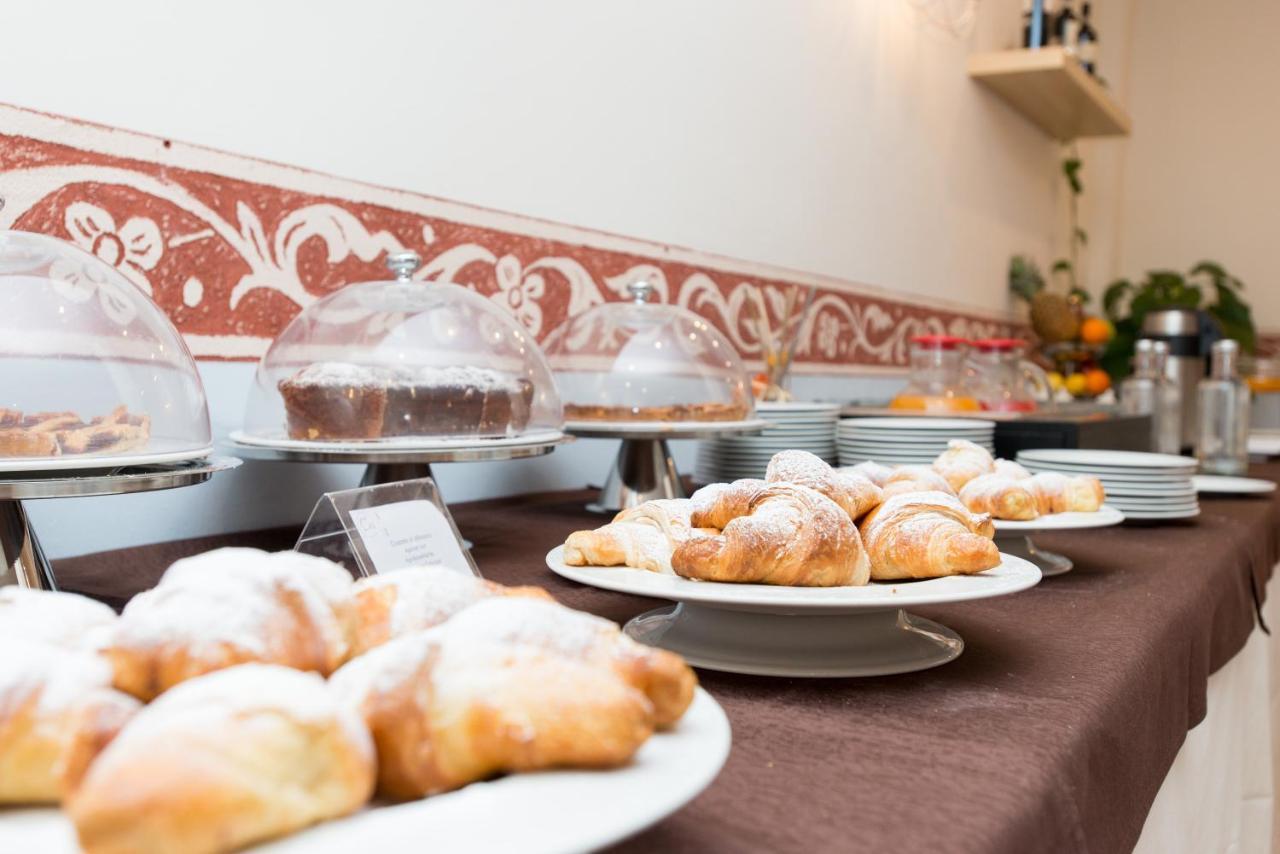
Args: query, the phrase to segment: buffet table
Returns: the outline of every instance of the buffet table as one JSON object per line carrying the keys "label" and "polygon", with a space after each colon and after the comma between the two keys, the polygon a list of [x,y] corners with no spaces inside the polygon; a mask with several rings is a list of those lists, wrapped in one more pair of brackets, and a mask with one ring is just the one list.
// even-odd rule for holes
{"label": "buffet table", "polygon": [[[1132,850],[1189,729],[1206,717],[1208,677],[1231,662],[1224,676],[1245,688],[1269,660],[1242,675],[1235,659],[1253,632],[1269,578],[1280,554],[1280,500],[1203,497],[1201,515],[1193,524],[1116,528],[1038,535],[1037,542],[1076,561],[1074,571],[1014,597],[919,610],[923,616],[944,619],[966,639],[965,653],[952,664],[917,674],[858,680],[790,680],[699,672],[702,683],[723,705],[734,727],[732,755],[718,780],[689,807],[622,847],[628,851],[799,850],[1005,852],[1046,851],[1126,852]],[[571,584],[547,571],[543,556],[572,530],[602,524],[582,509],[587,492],[561,492],[454,506],[453,513],[475,544],[473,555],[486,576],[508,584],[541,584],[567,604],[622,622],[661,603]],[[153,583],[169,562],[184,555],[227,544],[288,549],[297,532],[276,530],[183,541],[60,561],[55,568],[62,587],[119,603]],[[1194,822],[1204,804],[1175,805],[1162,812]],[[1270,757],[1270,738],[1264,720],[1255,753]],[[1280,464],[1257,468],[1258,476],[1280,479]],[[1217,727],[1248,741],[1252,734],[1212,719]],[[1202,743],[1205,756],[1223,753]]]}

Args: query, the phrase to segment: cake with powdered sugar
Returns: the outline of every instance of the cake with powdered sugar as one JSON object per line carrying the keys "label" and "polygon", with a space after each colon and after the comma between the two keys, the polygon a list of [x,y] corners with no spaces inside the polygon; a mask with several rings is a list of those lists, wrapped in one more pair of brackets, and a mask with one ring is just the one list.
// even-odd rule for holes
{"label": "cake with powdered sugar", "polygon": [[415,436],[464,436],[480,438],[498,438],[518,435],[528,425],[534,388],[528,380],[487,368],[460,366],[407,368],[334,362],[313,363],[278,384],[285,403],[289,436],[294,439],[315,440],[372,439]]}

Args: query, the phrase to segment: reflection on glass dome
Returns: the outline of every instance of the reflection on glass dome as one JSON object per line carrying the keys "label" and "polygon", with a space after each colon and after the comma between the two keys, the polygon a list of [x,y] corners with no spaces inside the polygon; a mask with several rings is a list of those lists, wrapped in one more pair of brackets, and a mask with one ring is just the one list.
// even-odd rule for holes
{"label": "reflection on glass dome", "polygon": [[561,406],[546,360],[529,334],[499,306],[458,285],[411,280],[420,262],[415,253],[399,253],[387,259],[397,279],[349,285],[315,303],[298,315],[274,341],[260,363],[246,413],[247,436],[267,440],[416,442],[421,440],[513,438],[561,429]]}
{"label": "reflection on glass dome", "polygon": [[654,289],[644,281],[629,286],[634,301],[602,304],[568,321],[549,336],[547,349],[564,401],[565,417],[572,421],[643,422],[654,421],[734,421],[752,418],[753,406],[747,374],[733,346],[702,317],[676,306],[648,302]]}
{"label": "reflection on glass dome", "polygon": [[76,456],[178,459],[207,454],[212,439],[204,391],[194,362],[179,333],[158,306],[114,267],[70,244],[47,235],[0,230],[0,357],[5,359],[0,381],[0,466],[21,458],[26,467],[41,460],[59,461]]}

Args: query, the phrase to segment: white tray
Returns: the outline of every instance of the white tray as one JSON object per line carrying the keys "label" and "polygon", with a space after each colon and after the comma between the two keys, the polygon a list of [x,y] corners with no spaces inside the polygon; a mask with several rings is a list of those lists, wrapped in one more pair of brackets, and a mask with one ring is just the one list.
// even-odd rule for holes
{"label": "white tray", "polygon": [[[558,771],[513,775],[490,782],[473,784],[459,791],[399,805],[375,807],[348,818],[328,822],[280,840],[246,849],[260,854],[352,854],[359,851],[392,854],[517,851],[528,854],[594,850],[614,844],[677,811],[709,785],[723,765],[730,748],[730,727],[722,708],[700,688],[691,707],[674,731],[653,735],[627,767],[606,771]],[[0,851],[48,854],[78,854],[71,823],[55,809],[0,809]]]}
{"label": "white tray", "polygon": [[1278,485],[1273,481],[1255,478],[1214,475],[1194,475],[1192,480],[1196,490],[1201,493],[1212,494],[1233,494],[1237,495],[1260,494],[1266,494],[1276,491]]}
{"label": "white tray", "polygon": [[1060,513],[1043,516],[1033,520],[1022,521],[994,519],[993,523],[998,533],[1007,532],[1026,532],[1086,529],[1115,526],[1124,521],[1125,515],[1117,509],[1108,505],[1104,505],[1099,511],[1089,513],[1077,512]]}

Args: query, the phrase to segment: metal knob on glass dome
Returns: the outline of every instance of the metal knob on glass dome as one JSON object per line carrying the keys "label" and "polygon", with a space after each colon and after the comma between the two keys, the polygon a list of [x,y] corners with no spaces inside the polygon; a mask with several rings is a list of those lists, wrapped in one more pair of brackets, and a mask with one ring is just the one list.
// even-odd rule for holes
{"label": "metal knob on glass dome", "polygon": [[411,250],[407,250],[388,254],[385,262],[387,267],[394,275],[397,281],[408,282],[412,280],[412,276],[422,265],[422,260],[419,254]]}
{"label": "metal knob on glass dome", "polygon": [[641,279],[627,285],[627,290],[635,303],[641,304],[650,303],[657,290],[653,284],[646,279]]}

